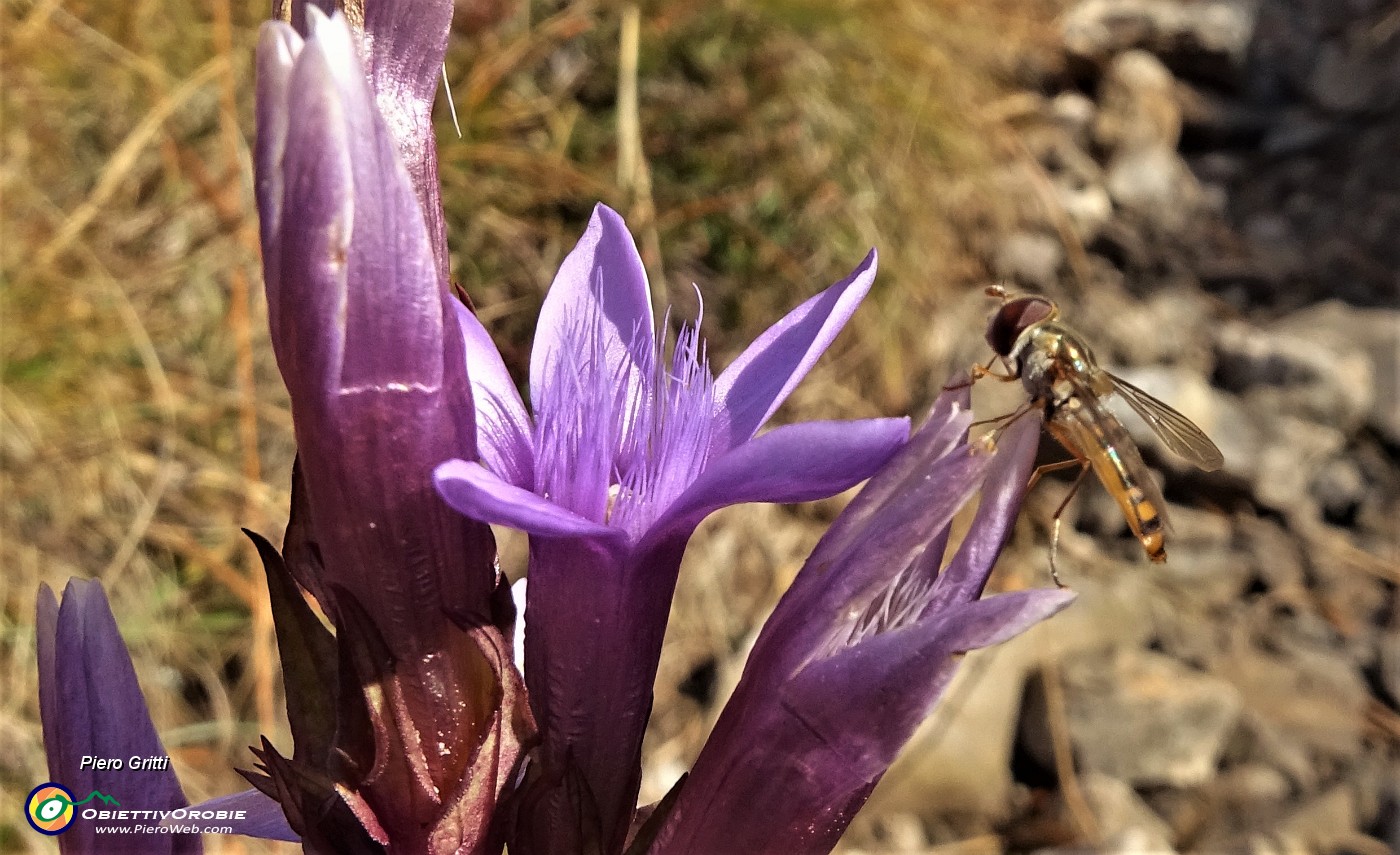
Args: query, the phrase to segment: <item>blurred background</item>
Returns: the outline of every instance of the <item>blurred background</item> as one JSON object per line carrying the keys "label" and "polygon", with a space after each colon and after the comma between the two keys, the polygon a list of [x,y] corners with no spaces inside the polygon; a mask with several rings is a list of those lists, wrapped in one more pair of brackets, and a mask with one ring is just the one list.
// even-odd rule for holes
{"label": "blurred background", "polygon": [[[628,217],[661,301],[691,319],[705,296],[703,331],[718,369],[786,309],[846,274],[872,245],[882,253],[876,290],[778,419],[921,415],[950,373],[990,355],[982,340],[994,281],[1052,296],[1112,369],[1191,416],[1226,452],[1222,472],[1191,471],[1131,424],[1171,503],[1170,564],[1150,566],[1103,489],[1088,483],[1066,513],[1058,566],[1080,602],[1030,635],[969,658],[948,696],[846,837],[848,852],[1387,853],[1400,847],[1400,7],[1384,0],[867,0],[624,3],[460,0],[446,69],[462,133],[439,98],[437,122],[453,269],[519,377],[524,377],[535,316],[554,272],[600,199]],[[22,794],[47,777],[38,722],[33,637],[35,589],[78,575],[104,581],[166,746],[191,801],[236,790],[259,732],[288,745],[261,572],[239,526],[281,539],[293,446],[290,411],[267,338],[251,183],[252,47],[266,4],[227,0],[5,0],[0,10],[3,229],[0,233],[0,492],[0,851],[54,851],[22,821]],[[657,800],[694,758],[765,616],[845,498],[797,507],[750,507],[718,514],[693,541],[676,598],[647,745],[643,801]],[[1049,520],[1070,482],[1050,477],[1035,489],[992,588],[1048,586]],[[993,417],[1016,406],[1018,389],[988,382],[977,388],[978,410]],[[502,532],[503,561],[514,574],[523,567],[523,539]],[[211,837],[210,852],[294,851]]]}

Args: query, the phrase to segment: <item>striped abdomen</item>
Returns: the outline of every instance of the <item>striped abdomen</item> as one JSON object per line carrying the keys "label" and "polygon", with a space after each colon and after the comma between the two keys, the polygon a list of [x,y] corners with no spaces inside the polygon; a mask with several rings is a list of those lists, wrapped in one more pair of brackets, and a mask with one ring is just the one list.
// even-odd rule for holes
{"label": "striped abdomen", "polygon": [[1075,456],[1088,461],[1098,478],[1119,506],[1131,529],[1142,545],[1149,559],[1155,563],[1165,563],[1166,510],[1164,501],[1134,442],[1118,420],[1102,402],[1097,399],[1075,396],[1054,409],[1046,426],[1052,435]]}

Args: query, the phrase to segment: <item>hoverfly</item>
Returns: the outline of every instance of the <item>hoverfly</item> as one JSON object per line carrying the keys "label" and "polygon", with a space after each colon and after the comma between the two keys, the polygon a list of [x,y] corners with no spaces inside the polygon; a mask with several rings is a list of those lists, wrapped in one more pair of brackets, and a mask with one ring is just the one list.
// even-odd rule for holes
{"label": "hoverfly", "polygon": [[1059,308],[1051,299],[1035,296],[1013,297],[997,285],[986,290],[1003,303],[988,324],[985,339],[1010,371],[999,375],[989,366],[974,366],[973,379],[990,375],[1007,381],[1020,380],[1030,399],[1025,408],[1042,407],[1047,430],[1074,458],[1041,467],[1032,475],[1032,485],[1045,472],[1077,465],[1081,472],[1054,516],[1050,562],[1052,579],[1061,586],[1055,562],[1062,513],[1091,468],[1118,505],[1133,533],[1153,563],[1165,563],[1166,505],[1131,436],[1104,401],[1115,392],[1146,422],[1170,450],[1206,472],[1221,468],[1224,456],[1204,432],[1183,415],[1152,396],[1099,367],[1084,338],[1058,320]]}

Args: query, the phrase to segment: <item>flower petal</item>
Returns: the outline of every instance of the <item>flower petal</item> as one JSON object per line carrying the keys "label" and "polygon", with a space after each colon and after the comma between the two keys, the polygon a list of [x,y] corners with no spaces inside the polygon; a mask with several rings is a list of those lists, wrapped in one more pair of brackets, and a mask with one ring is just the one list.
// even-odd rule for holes
{"label": "flower petal", "polygon": [[431,115],[433,102],[441,77],[453,11],[453,0],[402,0],[398,2],[372,2],[363,4],[364,44],[367,71],[378,109],[394,138],[401,159],[416,191],[440,276],[446,281],[449,271],[445,221],[442,208],[436,145]]}
{"label": "flower petal", "polygon": [[997,442],[997,451],[988,469],[985,488],[972,524],[957,552],[935,585],[925,613],[932,613],[953,602],[975,600],[981,593],[1019,513],[1038,447],[1042,424],[1042,412],[1037,410],[1020,417],[1003,431]]}
{"label": "flower petal", "polygon": [[281,161],[259,163],[259,176],[284,182],[284,211],[296,211],[295,221],[281,220],[282,265],[269,284],[269,301],[279,304],[273,339],[284,375],[321,380],[320,393],[403,387],[436,390],[443,384],[446,282],[437,275],[430,243],[412,187],[359,68],[351,35],[341,16],[329,20],[309,9],[308,18],[320,20],[298,58],[287,86],[288,130]]}
{"label": "flower petal", "polygon": [[[253,161],[257,166],[256,193],[265,272],[268,282],[280,282],[282,210],[284,189],[281,165],[285,148],[289,121],[287,105],[294,60],[302,50],[303,40],[291,27],[280,22],[265,22],[260,29],[256,57],[256,135]],[[270,300],[268,306],[273,328],[277,327],[277,313],[281,307]]]}
{"label": "flower petal", "polygon": [[[886,627],[889,622],[878,612],[887,605],[900,613],[917,616],[924,600],[909,601],[922,592],[926,599],[928,584],[909,574],[936,573],[938,568],[923,565],[929,548],[945,540],[952,518],[982,484],[988,458],[962,447],[929,463],[925,470],[910,477],[899,478],[906,459],[903,449],[891,464],[880,471],[848,506],[815,549],[761,631],[750,658],[751,667],[771,669],[774,681],[794,672],[804,663]],[[864,501],[867,492],[882,493],[888,479],[897,480],[904,488],[873,504]],[[854,535],[841,521],[851,519],[861,530]]]}
{"label": "flower petal", "polygon": [[504,480],[521,488],[530,488],[534,483],[533,451],[530,418],[500,354],[486,329],[475,315],[463,305],[455,304],[464,342],[467,366],[476,413],[478,451],[485,466]]}
{"label": "flower petal", "polygon": [[1076,593],[1067,589],[1038,588],[991,596],[967,603],[948,615],[947,643],[956,652],[965,652],[1001,644],[1069,606],[1076,599]]}
{"label": "flower petal", "polygon": [[664,511],[646,537],[652,543],[673,536],[676,528],[693,527],[708,514],[725,506],[749,502],[805,502],[834,495],[871,476],[908,439],[909,421],[904,418],[806,422],[779,427],[741,445],[713,461],[671,507]]}
{"label": "flower petal", "polygon": [[[600,376],[614,376],[627,393],[626,401],[634,400],[642,385],[641,366],[650,365],[654,338],[654,322],[646,274],[634,242],[621,216],[602,204],[596,205],[587,229],[558,271],[540,311],[530,365],[530,397],[536,414],[543,408],[546,395],[569,395],[568,389],[554,387],[549,380],[568,373],[557,370],[555,363],[567,354],[591,354],[596,348],[602,351],[606,370],[593,372]],[[601,337],[597,346],[580,340],[591,334]]]}
{"label": "flower petal", "polygon": [[711,456],[715,457],[750,439],[773,414],[830,344],[868,292],[874,280],[877,266],[877,254],[873,249],[850,276],[809,299],[763,333],[718,377],[715,383],[716,422],[711,439]]}
{"label": "flower petal", "polygon": [[[66,786],[80,800],[95,791],[118,798],[126,809],[170,810],[188,805],[173,770],[150,771],[130,768],[99,770],[81,768],[81,755],[105,757],[167,757],[153,725],[130,658],[99,582],[71,579],[59,605],[48,586],[41,586],[36,624],[40,679],[40,706],[50,779]],[[161,853],[201,851],[198,835],[123,834],[122,841],[134,851]],[[64,835],[65,850],[81,852],[104,851],[93,822],[76,822]]]}
{"label": "flower petal", "polygon": [[243,819],[219,820],[228,823],[233,829],[232,833],[256,838],[294,842],[300,842],[300,837],[291,828],[279,803],[256,789],[250,789],[238,793],[217,797],[193,806],[193,810],[243,812]]}
{"label": "flower petal", "polygon": [[542,537],[574,537],[595,539],[611,543],[621,541],[622,535],[619,531],[583,518],[527,490],[518,487],[497,476],[479,463],[453,459],[441,464],[434,472],[434,481],[441,496],[456,511],[478,521],[511,527]]}

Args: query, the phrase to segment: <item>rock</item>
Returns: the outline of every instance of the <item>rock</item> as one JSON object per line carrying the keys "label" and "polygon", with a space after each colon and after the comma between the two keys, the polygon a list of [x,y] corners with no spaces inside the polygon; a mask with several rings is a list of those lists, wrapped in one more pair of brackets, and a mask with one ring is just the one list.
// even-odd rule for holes
{"label": "rock", "polygon": [[1292,788],[1288,778],[1275,767],[1255,762],[1245,764],[1226,770],[1209,787],[1210,792],[1223,803],[1223,810],[1240,814],[1245,823],[1275,813],[1278,806],[1290,796]]}
{"label": "rock", "polygon": [[1358,835],[1358,817],[1353,798],[1347,786],[1341,784],[1305,803],[1280,822],[1274,838],[1290,842],[1295,842],[1311,852],[1326,852],[1335,851]]}
{"label": "rock", "polygon": [[[1366,421],[1383,432],[1395,430],[1394,439],[1400,439],[1400,311],[1389,309],[1361,309],[1333,299],[1290,314],[1270,327],[1271,333],[1303,342],[1320,351],[1311,361],[1324,360],[1329,363],[1316,369],[1325,382],[1337,387],[1334,399],[1314,402],[1311,406],[1338,409],[1341,419],[1327,422],[1346,430],[1357,422]],[[1293,350],[1301,350],[1295,342]]]}
{"label": "rock", "polygon": [[1183,74],[1236,83],[1244,70],[1257,14],[1258,0],[1207,0],[1188,4],[1173,0],[1088,0],[1079,4],[1065,16],[1062,31],[1065,50],[1071,57],[1100,67],[1116,54],[1137,47],[1160,56],[1170,68]]}
{"label": "rock", "polygon": [[1293,313],[1265,330],[1239,322],[1223,324],[1215,334],[1218,366],[1216,379],[1227,390],[1243,393],[1248,402],[1265,413],[1292,415],[1335,428],[1348,437],[1354,433],[1376,406],[1375,371],[1367,346],[1371,345],[1360,311],[1334,302]]}
{"label": "rock", "polygon": [[1053,179],[1056,199],[1081,243],[1088,244],[1095,240],[1112,218],[1113,206],[1109,193],[1101,184],[1066,177]]}
{"label": "rock", "polygon": [[1345,525],[1354,517],[1366,495],[1368,487],[1365,478],[1356,462],[1349,458],[1335,458],[1323,465],[1311,484],[1310,491],[1328,521]]}
{"label": "rock", "polygon": [[1296,539],[1275,520],[1247,513],[1242,513],[1235,516],[1235,526],[1246,550],[1251,556],[1250,563],[1262,586],[1269,590],[1300,591],[1304,584],[1303,558]]}
{"label": "rock", "polygon": [[1310,791],[1316,789],[1321,774],[1303,743],[1287,734],[1280,728],[1256,712],[1246,709],[1241,717],[1243,737],[1239,740],[1248,744],[1248,758],[1278,770],[1287,778],[1291,788],[1296,791]]}
{"label": "rock", "polygon": [[1249,168],[1243,157],[1230,151],[1207,151],[1207,153],[1197,155],[1191,159],[1191,169],[1200,181],[1225,185],[1239,179]]}
{"label": "rock", "polygon": [[1391,87],[1387,76],[1377,74],[1376,60],[1362,39],[1351,40],[1333,39],[1325,43],[1318,52],[1307,86],[1308,93],[1317,105],[1328,111],[1343,113],[1354,113],[1382,106],[1382,97],[1389,101]]}
{"label": "rock", "polygon": [[1080,786],[1098,824],[1101,851],[1116,853],[1141,853],[1145,855],[1163,855],[1174,852],[1171,829],[1138,795],[1129,785],[1118,779],[1098,773],[1087,773],[1080,778]]}
{"label": "rock", "polygon": [[[1362,751],[1362,736],[1369,693],[1357,668],[1337,653],[1320,649],[1306,655],[1296,651],[1280,655],[1238,642],[1211,664],[1211,671],[1229,682],[1243,700],[1246,708],[1264,726],[1251,725],[1276,743],[1262,759],[1292,776],[1298,773],[1296,752],[1301,751],[1311,767],[1294,783],[1307,790],[1325,770],[1354,760]],[[1293,751],[1296,756],[1281,764],[1279,757]],[[1268,634],[1277,635],[1279,630],[1266,630]]]}
{"label": "rock", "polygon": [[1248,553],[1241,550],[1204,545],[1196,539],[1204,520],[1228,523],[1228,517],[1194,510],[1173,504],[1168,512],[1173,534],[1167,540],[1168,558],[1166,566],[1158,571],[1163,587],[1184,598],[1188,597],[1198,605],[1226,607],[1238,602],[1254,581],[1254,570]]}
{"label": "rock", "polygon": [[1182,127],[1182,112],[1174,92],[1174,80],[1170,72],[1154,55],[1141,50],[1132,50],[1118,56],[1111,62],[1099,87],[1099,113],[1094,129],[1095,142],[1109,153],[1157,148],[1174,150],[1179,143]]}
{"label": "rock", "polygon": [[1269,156],[1280,157],[1307,151],[1332,137],[1339,130],[1334,121],[1316,114],[1311,108],[1293,108],[1279,111],[1270,124],[1259,146],[1261,153]]}
{"label": "rock", "polygon": [[1158,146],[1120,151],[1110,162],[1106,171],[1105,186],[1114,204],[1133,213],[1168,234],[1180,233],[1193,223],[1201,198],[1199,184],[1183,160],[1172,147]]}
{"label": "rock", "polygon": [[1052,119],[1060,130],[1081,149],[1087,149],[1092,141],[1092,132],[1099,110],[1093,100],[1079,92],[1068,91],[1057,94],[1051,101],[1049,111]]}
{"label": "rock", "polygon": [[[1212,777],[1224,746],[1238,718],[1241,700],[1233,687],[1221,679],[1186,668],[1174,659],[1146,651],[1125,650],[1115,653],[1089,653],[1064,660],[1061,667],[1069,732],[1081,767],[1137,785],[1196,786]],[[1025,746],[1038,761],[1050,767],[1054,761],[1045,722],[1044,694],[1033,691],[1021,732]]]}
{"label": "rock", "polygon": [[[1048,177],[1055,192],[1055,201],[1082,244],[1092,242],[1112,216],[1112,202],[1103,186],[1104,174],[1099,164],[1067,135],[1056,128],[1041,134],[1027,140],[1027,145]],[[1045,200],[1034,197],[1036,214],[1044,230],[1054,232],[1058,227],[1058,220],[1044,215]],[[1028,193],[1023,170],[1015,175],[1016,193],[1023,196]]]}
{"label": "rock", "polygon": [[1041,232],[1017,231],[1006,237],[1002,242],[993,260],[993,269],[998,278],[1012,281],[1021,286],[1031,287],[1042,292],[1053,293],[1057,287],[1059,270],[1064,261],[1064,251],[1058,238]]}
{"label": "rock", "polygon": [[1253,484],[1258,482],[1263,458],[1273,429],[1266,421],[1266,417],[1256,412],[1236,396],[1217,392],[1213,397],[1211,408],[1203,410],[1207,414],[1202,421],[1192,420],[1207,433],[1221,451],[1224,458],[1223,472],[1246,483]]}
{"label": "rock", "polygon": [[1400,705],[1400,631],[1393,630],[1384,636],[1381,642],[1379,652],[1379,681],[1393,704]]}
{"label": "rock", "polygon": [[1260,505],[1273,510],[1284,511],[1300,510],[1311,500],[1309,489],[1322,470],[1345,445],[1345,438],[1336,429],[1289,416],[1279,416],[1268,422],[1267,443],[1258,459],[1258,467],[1254,481],[1254,495]]}
{"label": "rock", "polygon": [[1276,112],[1250,102],[1176,80],[1174,86],[1175,99],[1180,105],[1183,129],[1183,147],[1198,151],[1205,147],[1205,156],[1224,154],[1219,149],[1231,150],[1231,156],[1237,158],[1255,144],[1268,130]]}
{"label": "rock", "polygon": [[1265,210],[1249,216],[1242,225],[1242,232],[1254,264],[1261,268],[1260,273],[1274,282],[1280,282],[1306,268],[1307,260],[1301,250],[1292,225],[1287,218],[1273,210]]}
{"label": "rock", "polygon": [[1361,421],[1376,430],[1391,443],[1400,445],[1400,309],[1361,309],[1337,300],[1331,300],[1288,315],[1270,328],[1270,332],[1294,340],[1293,350],[1300,350],[1296,342],[1300,340],[1319,350],[1315,356],[1294,358],[1311,363],[1321,382],[1336,387],[1334,397],[1319,397],[1309,405],[1314,409],[1335,408],[1341,419],[1334,422],[1344,429]]}

